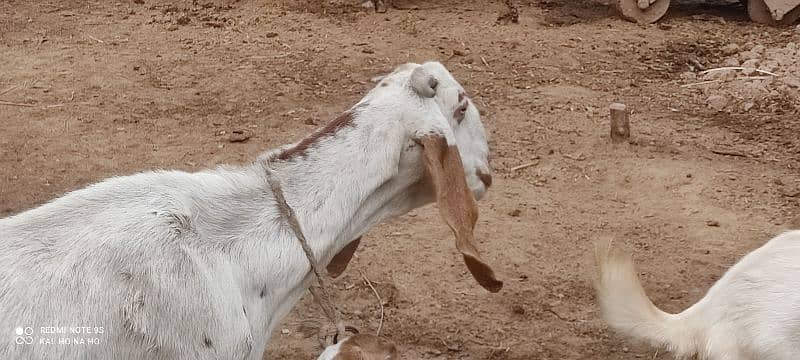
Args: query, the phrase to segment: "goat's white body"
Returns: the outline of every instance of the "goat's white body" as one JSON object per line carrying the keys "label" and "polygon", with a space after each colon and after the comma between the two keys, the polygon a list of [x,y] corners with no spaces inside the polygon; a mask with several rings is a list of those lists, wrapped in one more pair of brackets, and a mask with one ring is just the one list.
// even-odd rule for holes
{"label": "goat's white body", "polygon": [[[253,169],[221,170],[201,173],[157,172],[112,179],[69,194],[44,206],[0,221],[0,233],[4,237],[0,249],[0,289],[4,290],[0,298],[0,333],[12,335],[16,327],[32,327],[33,345],[2,342],[0,357],[6,359],[33,359],[76,358],[99,359],[124,358],[134,359],[185,358],[211,359],[223,353],[242,360],[256,342],[265,340],[277,314],[266,314],[265,309],[281,309],[284,299],[299,296],[303,289],[269,287],[261,305],[256,302],[265,284],[299,284],[305,272],[297,266],[302,256],[291,249],[288,236],[282,236],[274,211],[267,206],[268,198]],[[102,328],[102,334],[44,334],[41,327],[78,327]],[[39,342],[61,338],[97,338],[101,344],[83,345],[47,345]],[[226,231],[236,222],[250,222],[253,234],[232,234]],[[215,200],[239,206],[217,207]],[[257,234],[265,234],[261,241],[256,241]],[[286,277],[282,283],[276,276]]]}
{"label": "goat's white body", "polygon": [[[190,173],[173,171],[144,173],[110,179],[66,195],[47,204],[0,221],[0,340],[0,360],[91,359],[260,359],[271,332],[305,292],[311,279],[309,262],[285,220],[279,214],[266,179],[263,161],[279,149],[250,165]],[[421,156],[401,156],[420,152],[407,133],[410,121],[423,122],[414,125],[415,131],[440,133],[455,144],[453,130],[436,128],[441,122],[424,123],[419,114],[434,114],[435,99],[414,100],[404,84],[394,85],[371,91],[354,110],[354,126],[343,127],[332,136],[320,138],[308,152],[294,160],[273,162],[273,174],[281,184],[287,201],[292,206],[316,257],[325,265],[343,247],[381,221],[434,200],[426,191],[412,191],[423,176]],[[31,329],[33,344],[15,344],[16,328]],[[91,338],[91,344],[58,345],[58,338]],[[88,327],[101,334],[71,334],[70,327]],[[45,334],[42,327],[67,327],[67,334]],[[485,188],[475,189],[479,196]]]}
{"label": "goat's white body", "polygon": [[639,286],[632,264],[625,261],[610,261],[601,267],[605,276],[599,297],[604,315],[612,328],[634,338],[645,340],[656,346],[663,346],[674,352],[677,357],[689,357],[695,355],[701,359],[720,360],[783,360],[800,359],[800,231],[793,231],[777,236],[761,247],[748,254],[726,272],[709,290],[705,297],[689,308],[678,314],[667,314],[658,309],[647,299]]}

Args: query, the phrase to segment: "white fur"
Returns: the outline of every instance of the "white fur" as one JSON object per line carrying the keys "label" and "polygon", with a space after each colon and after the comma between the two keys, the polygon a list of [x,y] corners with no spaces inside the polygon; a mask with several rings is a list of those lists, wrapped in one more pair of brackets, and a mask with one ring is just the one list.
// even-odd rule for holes
{"label": "white fur", "polygon": [[[250,166],[224,167],[200,172],[158,171],[113,178],[70,193],[43,206],[0,220],[0,360],[82,359],[260,359],[273,330],[305,292],[311,279],[308,261],[284,219],[280,217],[265,178],[264,159],[289,146],[266,153]],[[424,173],[421,148],[412,139],[422,134],[440,134],[460,149],[468,183],[479,199],[486,190],[475,172],[489,173],[486,136],[474,105],[470,105],[467,118],[459,125],[451,117],[461,87],[441,64],[433,62],[421,65],[407,64],[387,76],[355,106],[354,126],[342,128],[333,136],[323,138],[299,158],[272,162],[272,168],[294,210],[315,255],[325,264],[345,245],[385,219],[396,216],[433,201],[432,191],[419,183]],[[408,85],[411,71],[420,66],[438,79],[437,94],[432,98],[421,97]],[[42,338],[96,338],[99,344],[57,345],[39,344]],[[80,327],[91,327],[96,334],[42,334],[42,327]],[[15,328],[32,328],[34,345],[16,345]]]}
{"label": "white fur", "polygon": [[646,296],[639,283],[633,263],[628,254],[612,251],[599,256],[600,278],[597,285],[599,302],[604,317],[612,329],[630,337],[650,342],[654,346],[665,347],[680,359],[695,356],[700,359],[721,360],[785,360],[800,359],[800,230],[779,235],[744,257],[724,274],[700,301],[679,314],[668,314],[655,307]]}
{"label": "white fur", "polygon": [[335,360],[335,358],[340,352],[341,346],[342,348],[342,343],[340,342],[341,343],[331,345],[326,347],[324,350],[320,355],[317,360]]}

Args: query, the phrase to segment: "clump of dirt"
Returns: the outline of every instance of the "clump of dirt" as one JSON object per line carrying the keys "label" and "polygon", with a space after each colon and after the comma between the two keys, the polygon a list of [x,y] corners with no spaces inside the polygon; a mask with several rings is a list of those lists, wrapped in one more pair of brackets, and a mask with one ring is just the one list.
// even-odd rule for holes
{"label": "clump of dirt", "polygon": [[774,114],[790,114],[800,111],[800,47],[792,41],[782,46],[766,47],[762,45],[740,46],[733,44],[727,45],[722,50],[728,55],[717,67],[697,74],[688,73],[683,77],[688,81],[685,86],[696,89],[695,93],[699,101],[704,101],[707,107],[715,111],[732,113],[763,112]]}
{"label": "clump of dirt", "polygon": [[724,56],[721,49],[723,43],[722,40],[712,37],[688,40],[672,41],[654,52],[645,52],[639,55],[637,60],[647,67],[647,72],[660,75],[660,77],[667,79],[676,78],[686,71],[693,72],[705,70],[709,65],[717,62]]}

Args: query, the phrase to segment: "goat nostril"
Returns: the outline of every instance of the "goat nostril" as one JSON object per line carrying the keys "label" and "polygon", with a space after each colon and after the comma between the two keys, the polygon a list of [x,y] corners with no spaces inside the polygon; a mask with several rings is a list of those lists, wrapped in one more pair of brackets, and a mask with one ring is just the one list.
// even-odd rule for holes
{"label": "goat nostril", "polygon": [[484,173],[480,171],[477,171],[477,175],[486,188],[490,187],[492,183],[492,178],[490,174]]}

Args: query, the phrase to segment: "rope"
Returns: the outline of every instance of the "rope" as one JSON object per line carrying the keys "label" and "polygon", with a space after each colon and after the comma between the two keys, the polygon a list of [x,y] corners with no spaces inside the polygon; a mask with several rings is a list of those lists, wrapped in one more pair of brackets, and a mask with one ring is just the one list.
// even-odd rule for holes
{"label": "rope", "polygon": [[318,281],[318,289],[312,285],[309,290],[337,331],[336,338],[344,335],[346,330],[340,313],[331,300],[331,296],[328,290],[327,282],[325,276],[320,271],[319,265],[302,231],[301,227],[293,210],[286,201],[280,184],[274,177],[271,169],[268,163],[265,163],[265,169],[267,181],[275,197],[280,213],[288,222],[292,231],[300,243],[310,264],[311,269]]}

